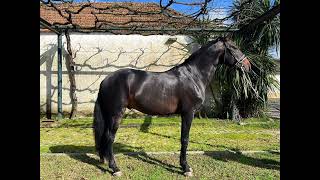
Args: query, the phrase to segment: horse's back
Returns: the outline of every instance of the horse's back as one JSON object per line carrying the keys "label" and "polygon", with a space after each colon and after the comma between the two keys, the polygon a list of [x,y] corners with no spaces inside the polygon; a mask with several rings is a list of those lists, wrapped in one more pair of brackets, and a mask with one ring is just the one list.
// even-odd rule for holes
{"label": "horse's back", "polygon": [[126,69],[121,69],[114,72],[109,75],[101,82],[99,90],[99,94],[100,94],[106,98],[110,99],[114,99],[118,97],[122,98],[124,97],[128,98],[130,93],[130,92],[135,91],[135,89],[141,85],[146,79],[148,72],[139,70],[124,68]]}
{"label": "horse's back", "polygon": [[114,83],[119,83],[119,81],[123,81],[123,80],[127,79],[128,75],[132,73],[132,69],[122,69],[118,70],[112,73],[106,77],[105,78],[101,83],[100,85],[100,89],[104,87],[112,86],[116,84]]}

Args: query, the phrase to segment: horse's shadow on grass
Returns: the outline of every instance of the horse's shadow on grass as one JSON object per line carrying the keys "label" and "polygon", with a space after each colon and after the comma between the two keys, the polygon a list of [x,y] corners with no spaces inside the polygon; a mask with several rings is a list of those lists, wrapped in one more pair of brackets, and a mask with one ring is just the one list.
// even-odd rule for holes
{"label": "horse's shadow on grass", "polygon": [[107,172],[112,173],[109,169],[104,169],[106,168],[102,167],[102,163],[100,163],[98,159],[91,157],[84,153],[95,153],[94,151],[94,147],[92,146],[83,146],[65,145],[56,145],[58,146],[54,146],[50,147],[50,151],[53,153],[65,153],[70,157],[74,159],[84,163],[93,165],[94,166],[103,172]]}
{"label": "horse's shadow on grass", "polygon": [[146,115],[143,123],[140,127],[140,131],[146,133],[150,132],[149,131],[150,125],[151,127],[152,120],[152,116],[148,115]]}
{"label": "horse's shadow on grass", "polygon": [[225,162],[231,161],[238,162],[243,164],[261,168],[277,170],[280,170],[280,162],[270,159],[266,159],[254,158],[240,153],[236,153],[227,151],[214,151],[212,152],[205,152],[204,154],[214,159],[219,160]]}
{"label": "horse's shadow on grass", "polygon": [[[239,153],[235,153],[228,151],[212,151],[210,152],[205,152],[204,154],[217,160],[225,162],[231,161],[238,162],[243,164],[261,168],[280,170],[280,162],[271,159],[267,159],[255,158]],[[135,147],[127,145],[120,143],[114,143],[113,145],[115,153],[123,153],[123,154],[136,159],[150,164],[159,166],[173,173],[183,174],[181,168],[167,163],[153,157],[149,155],[140,147]],[[84,153],[91,153],[95,154],[95,148],[92,146],[83,146],[65,145],[51,146],[49,150],[53,153],[66,153],[72,158],[81,162],[93,165],[99,169],[103,172],[107,172],[112,173],[110,169],[105,169],[99,161],[98,159],[89,156]],[[150,125],[151,119],[146,119],[146,125],[139,130],[143,131],[143,132],[162,137],[167,138],[179,140],[178,138],[170,136],[152,132],[148,132],[149,127]],[[240,152],[239,150],[221,145],[213,145],[206,143],[201,143],[193,141],[189,141],[190,143],[203,144],[210,146],[214,148],[221,148],[232,151],[236,152]],[[82,153],[84,154],[73,154],[75,153]]]}
{"label": "horse's shadow on grass", "polygon": [[[58,146],[54,146],[50,147],[50,151],[53,153],[65,153],[70,157],[81,162],[95,166],[103,172],[107,172],[112,173],[112,171],[104,168],[97,158],[91,157],[84,153],[91,153],[96,154],[93,146],[85,146],[63,145],[56,145]],[[115,143],[113,144],[114,150],[115,151],[113,152],[122,153],[127,156],[150,164],[159,166],[173,173],[183,174],[181,168],[167,163],[153,157],[144,152],[142,148],[126,145],[119,143]],[[117,158],[116,156],[116,160],[117,162]]]}
{"label": "horse's shadow on grass", "polygon": [[[239,149],[229,147],[222,145],[214,145],[206,143],[201,143],[190,140],[189,143],[202,144],[215,148],[223,148],[227,150],[225,151],[208,151],[204,153],[204,154],[217,160],[224,161],[224,162],[233,161],[238,162],[243,164],[261,168],[271,169],[280,170],[280,162],[270,159],[263,159],[255,158],[242,154]],[[178,140],[180,140],[176,138],[171,136],[161,134],[152,132],[149,132],[150,134],[166,138],[174,139]],[[269,153],[274,154],[280,155],[280,153],[279,152],[275,152],[269,151]]]}

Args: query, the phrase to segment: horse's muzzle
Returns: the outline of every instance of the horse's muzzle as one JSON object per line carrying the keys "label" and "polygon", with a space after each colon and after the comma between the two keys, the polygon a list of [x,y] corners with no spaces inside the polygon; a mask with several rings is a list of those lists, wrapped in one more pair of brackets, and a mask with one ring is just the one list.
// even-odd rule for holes
{"label": "horse's muzzle", "polygon": [[242,61],[242,63],[244,68],[246,72],[252,71],[251,70],[251,64],[247,57]]}

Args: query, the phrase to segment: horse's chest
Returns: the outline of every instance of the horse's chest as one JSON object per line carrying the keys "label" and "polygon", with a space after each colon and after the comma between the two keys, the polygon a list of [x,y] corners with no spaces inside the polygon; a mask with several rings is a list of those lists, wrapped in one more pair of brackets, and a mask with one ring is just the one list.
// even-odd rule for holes
{"label": "horse's chest", "polygon": [[190,108],[198,109],[203,103],[205,99],[205,89],[203,86],[196,84],[192,84],[194,85],[190,86],[184,90],[181,96],[181,98],[185,105],[186,106]]}

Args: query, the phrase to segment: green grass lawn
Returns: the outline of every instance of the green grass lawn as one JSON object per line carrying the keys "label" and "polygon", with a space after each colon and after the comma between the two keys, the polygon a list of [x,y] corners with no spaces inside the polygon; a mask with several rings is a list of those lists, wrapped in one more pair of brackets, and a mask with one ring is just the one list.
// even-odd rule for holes
{"label": "green grass lawn", "polygon": [[[246,125],[238,125],[230,121],[220,121],[209,119],[195,119],[191,127],[190,136],[189,151],[205,151],[205,154],[193,154],[188,155],[188,159],[191,166],[194,170],[194,179],[279,179],[280,157],[280,153],[257,153],[248,155],[231,153],[225,150],[241,151],[250,150],[261,151],[280,150],[280,144],[279,121],[271,121],[268,119],[258,119],[254,118],[245,120]],[[118,163],[124,174],[120,179],[185,179],[181,173],[179,166],[179,155],[175,154],[167,155],[163,154],[153,155],[140,154],[132,155],[125,155],[120,153],[133,152],[176,152],[180,150],[180,118],[174,117],[163,118],[141,119],[124,119],[118,132],[115,140],[114,149]],[[50,154],[57,153],[95,153],[91,118],[86,118],[75,120],[63,120],[53,123],[52,128],[40,128],[40,152],[44,154],[41,157],[41,179],[111,179],[110,173],[103,171],[110,171],[106,166],[99,164],[96,156],[69,154],[65,156],[50,156]]]}
{"label": "green grass lawn", "polygon": [[[188,161],[194,172],[194,177],[188,179],[241,179],[245,180],[250,179],[279,179],[280,174],[279,171],[280,165],[278,156],[267,154],[241,155],[224,152],[217,152],[212,154],[198,155],[188,155]],[[68,156],[41,156],[41,172],[40,170],[41,179],[97,179],[112,179],[110,172],[106,164],[103,165],[98,162],[98,158],[96,156],[92,157],[87,155],[70,155]],[[153,179],[186,179],[182,174],[179,164],[179,155],[120,155],[115,157],[124,175],[113,179],[137,179],[139,180],[146,179],[148,180]]]}

